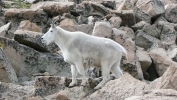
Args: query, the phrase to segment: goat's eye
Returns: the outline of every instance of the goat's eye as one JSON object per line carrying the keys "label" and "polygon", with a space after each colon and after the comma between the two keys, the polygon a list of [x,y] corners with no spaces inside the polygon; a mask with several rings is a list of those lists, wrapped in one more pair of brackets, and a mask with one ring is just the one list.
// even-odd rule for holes
{"label": "goat's eye", "polygon": [[51,32],[53,32],[52,29]]}

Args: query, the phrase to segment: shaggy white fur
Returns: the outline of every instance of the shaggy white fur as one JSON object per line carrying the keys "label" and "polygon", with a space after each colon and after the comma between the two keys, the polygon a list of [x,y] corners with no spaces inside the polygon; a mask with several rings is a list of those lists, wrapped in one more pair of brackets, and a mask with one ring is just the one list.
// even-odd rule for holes
{"label": "shaggy white fur", "polygon": [[58,45],[61,50],[63,54],[64,60],[70,64],[71,64],[72,81],[69,86],[73,86],[77,83],[76,78],[76,76],[78,72],[83,76],[81,85],[85,86],[86,84],[85,68],[84,67],[85,60],[89,58],[90,59],[93,61],[94,66],[101,66],[102,73],[103,79],[94,89],[98,89],[102,87],[109,79],[109,75],[110,71],[118,78],[122,75],[122,72],[120,68],[120,62],[123,52],[126,56],[127,54],[127,53],[125,49],[119,44],[110,39],[92,36],[82,32],[70,32],[65,30],[54,24],[53,23],[48,31],[48,32],[41,37],[42,41],[48,45],[49,43],[54,42]]}

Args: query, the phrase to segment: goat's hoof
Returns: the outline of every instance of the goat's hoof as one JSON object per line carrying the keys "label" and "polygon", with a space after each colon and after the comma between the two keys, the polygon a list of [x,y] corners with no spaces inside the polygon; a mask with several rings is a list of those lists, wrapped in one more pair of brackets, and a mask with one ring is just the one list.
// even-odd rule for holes
{"label": "goat's hoof", "polygon": [[75,86],[77,84],[73,82],[72,81],[69,85],[70,88]]}

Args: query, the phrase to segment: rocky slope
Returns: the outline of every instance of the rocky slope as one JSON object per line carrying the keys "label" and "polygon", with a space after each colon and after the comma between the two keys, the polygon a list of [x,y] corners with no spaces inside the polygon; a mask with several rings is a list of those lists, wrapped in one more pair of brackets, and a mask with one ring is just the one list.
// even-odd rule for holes
{"label": "rocky slope", "polygon": [[[25,100],[94,100],[92,99],[101,100],[177,100],[177,39],[177,17],[176,13],[177,2],[174,0],[99,0],[26,0],[19,3],[23,6],[19,9],[18,1],[11,2],[13,1],[5,0],[7,1],[0,1],[0,72],[0,99]],[[48,46],[41,42],[40,38],[48,29],[53,18],[58,18],[59,20],[55,23],[67,31],[81,31],[87,34],[95,36],[109,38],[124,46],[128,53],[128,59],[122,58],[121,64],[121,68],[124,72],[123,76],[118,79],[111,80],[102,88],[98,90],[92,89],[101,81],[100,72],[92,68],[87,71],[89,77],[87,87],[80,86],[81,80],[78,76],[78,85],[69,89],[68,85],[71,81],[70,65],[63,60],[62,53],[58,47],[53,42]]]}

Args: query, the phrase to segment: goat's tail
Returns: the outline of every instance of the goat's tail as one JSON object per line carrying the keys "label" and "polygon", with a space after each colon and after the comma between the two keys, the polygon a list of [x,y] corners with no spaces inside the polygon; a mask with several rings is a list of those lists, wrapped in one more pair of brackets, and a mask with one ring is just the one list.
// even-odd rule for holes
{"label": "goat's tail", "polygon": [[119,46],[123,54],[125,55],[126,59],[128,59],[127,54],[127,52],[123,46],[119,44],[121,46]]}

